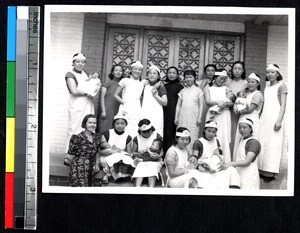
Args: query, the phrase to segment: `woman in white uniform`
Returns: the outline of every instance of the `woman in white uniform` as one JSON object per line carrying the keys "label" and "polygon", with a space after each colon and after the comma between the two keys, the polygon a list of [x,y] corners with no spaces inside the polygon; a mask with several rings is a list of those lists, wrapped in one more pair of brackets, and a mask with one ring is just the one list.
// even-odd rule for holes
{"label": "woman in white uniform", "polygon": [[[86,72],[83,70],[86,64],[86,57],[81,53],[77,53],[73,55],[72,64],[74,68],[66,74],[65,78],[67,87],[69,91],[70,95],[69,99],[68,116],[68,124],[67,137],[66,152],[68,151],[70,138],[74,134],[79,134],[83,129],[81,126],[82,121],[86,115],[90,114],[94,114],[94,106],[93,99],[94,97],[78,89],[78,86],[82,86],[89,78]],[[69,166],[74,156],[66,155],[64,165]]]}
{"label": "woman in white uniform", "polygon": [[279,68],[276,64],[271,64],[266,68],[267,79],[270,83],[266,88],[264,92],[264,98],[265,100],[260,120],[259,140],[261,143],[262,148],[261,152],[259,156],[259,165],[260,175],[267,181],[274,179],[280,170],[280,165],[281,159],[284,149],[283,147],[284,143],[284,117],[286,108],[287,94],[287,88],[285,84],[281,82],[282,78]]}
{"label": "woman in white uniform", "polygon": [[[132,177],[135,178],[135,186],[140,187],[144,178],[148,178],[149,187],[154,187],[159,173],[163,163],[161,158],[163,155],[163,151],[158,155],[150,156],[154,159],[158,159],[155,161],[139,162],[136,167],[136,168]],[[142,119],[138,125],[139,131],[138,129],[138,134],[133,140],[132,152],[143,152],[150,148],[152,143],[154,139],[158,139],[162,140],[161,135],[157,132],[148,119]]]}
{"label": "woman in white uniform", "polygon": [[191,142],[190,133],[188,129],[184,127],[179,127],[176,132],[175,138],[176,142],[170,147],[166,154],[165,160],[164,161],[166,165],[167,183],[167,187],[176,188],[206,188],[215,187],[215,178],[210,174],[201,172],[196,169],[197,165],[193,163],[189,163],[189,159],[191,156],[188,151],[187,146]]}
{"label": "woman in white uniform", "polygon": [[[219,188],[240,188],[240,178],[237,170],[232,166],[225,170],[220,170],[223,162],[223,158],[222,154],[220,150],[221,146],[219,141],[217,137],[218,126],[216,122],[212,121],[206,121],[204,128],[203,136],[194,142],[193,148],[192,159],[199,164],[198,169],[202,172],[209,172],[215,177],[217,184]],[[208,169],[204,166],[201,165],[201,162],[204,162],[209,165]]]}
{"label": "woman in white uniform", "polygon": [[[234,109],[235,112],[239,115],[240,115],[239,120],[243,118],[244,117],[251,119],[253,122],[253,136],[257,138],[258,138],[259,128],[259,119],[263,103],[263,96],[261,92],[260,91],[260,78],[257,74],[253,73],[251,73],[247,79],[246,97],[247,107],[246,109],[238,110]],[[237,127],[234,143],[235,143],[233,153],[233,161],[235,161],[236,157],[236,153],[241,135]]]}
{"label": "woman in white uniform", "polygon": [[241,189],[259,189],[260,182],[258,169],[257,162],[257,157],[260,151],[261,146],[258,140],[254,138],[252,134],[253,132],[253,123],[251,119],[247,118],[242,118],[239,122],[238,127],[239,131],[242,136],[239,142],[237,153],[236,161],[223,164],[222,168],[226,170],[231,166],[235,167],[238,171],[241,179]]}
{"label": "woman in white uniform", "polygon": [[[221,126],[218,131],[218,139],[220,142],[225,162],[231,162],[231,154],[229,145],[231,141],[231,117],[230,113],[229,108],[233,106],[233,102],[228,102],[226,97],[231,90],[227,87],[225,85],[227,78],[227,71],[223,69],[224,70],[218,70],[216,71],[212,81],[209,86],[205,91],[205,98],[206,104],[210,107],[214,105],[218,105],[222,110],[221,114],[216,114],[213,119],[217,124]],[[208,110],[206,121],[210,119],[210,115]]]}
{"label": "woman in white uniform", "polygon": [[141,119],[145,118],[149,119],[156,130],[163,138],[163,126],[164,122],[163,107],[167,105],[167,92],[165,87],[161,86],[157,89],[153,86],[160,81],[160,70],[157,66],[153,65],[148,69],[147,73],[149,82],[150,83],[145,86],[143,93],[143,97],[141,113]]}

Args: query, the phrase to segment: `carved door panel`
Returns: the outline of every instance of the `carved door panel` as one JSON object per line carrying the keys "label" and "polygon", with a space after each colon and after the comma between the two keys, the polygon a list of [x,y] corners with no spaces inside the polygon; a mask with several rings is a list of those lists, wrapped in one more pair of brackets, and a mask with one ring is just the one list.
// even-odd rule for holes
{"label": "carved door panel", "polygon": [[113,28],[110,28],[109,32],[109,36],[107,48],[107,54],[106,65],[105,78],[107,78],[110,72],[113,65],[117,64],[121,64],[125,69],[130,68],[130,64],[134,61],[138,60],[140,39],[140,30],[136,29]]}
{"label": "carved door panel", "polygon": [[232,64],[236,61],[240,60],[240,37],[236,36],[211,35],[210,37],[209,44],[209,63],[213,63],[214,64],[219,68],[224,68],[228,70],[226,71],[230,71]]}

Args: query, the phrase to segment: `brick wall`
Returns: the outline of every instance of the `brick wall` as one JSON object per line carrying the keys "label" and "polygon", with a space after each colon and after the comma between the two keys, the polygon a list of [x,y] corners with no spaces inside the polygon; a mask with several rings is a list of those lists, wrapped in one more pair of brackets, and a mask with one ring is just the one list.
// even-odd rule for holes
{"label": "brick wall", "polygon": [[267,64],[274,63],[280,66],[280,71],[283,77],[283,81],[286,82],[288,81],[288,27],[286,26],[269,26],[268,31],[268,36],[267,57]]}
{"label": "brick wall", "polygon": [[245,46],[244,59],[246,67],[246,76],[250,75],[252,72],[256,73],[260,76],[262,80],[261,85],[262,91],[265,86],[265,72],[267,61],[266,62],[267,49],[268,29],[268,25],[257,25],[252,22],[246,22],[245,27]]}
{"label": "brick wall", "polygon": [[84,13],[51,13],[51,23],[50,27],[51,37],[50,47],[51,51],[51,59],[48,64],[44,64],[48,69],[46,76],[47,79],[51,79],[51,86],[46,86],[44,92],[48,92],[47,95],[51,96],[51,103],[43,108],[53,109],[50,116],[47,116],[47,125],[51,129],[50,134],[50,153],[64,153],[66,146],[66,141],[68,114],[68,103],[69,95],[65,81],[65,75],[72,67],[72,56],[77,52],[81,51],[84,16]]}
{"label": "brick wall", "polygon": [[[82,51],[87,57],[87,61],[86,70],[90,72],[98,71],[101,75],[103,67],[103,61],[104,51],[105,37],[106,21],[107,17],[106,14],[96,13],[86,13],[84,16],[83,37],[82,38]],[[95,101],[95,112],[97,115],[100,102],[98,97]]]}

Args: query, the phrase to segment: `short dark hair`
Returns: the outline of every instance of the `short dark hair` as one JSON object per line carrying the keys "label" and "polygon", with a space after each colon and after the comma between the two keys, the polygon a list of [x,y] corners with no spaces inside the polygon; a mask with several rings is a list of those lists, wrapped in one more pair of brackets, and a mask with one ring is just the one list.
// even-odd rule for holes
{"label": "short dark hair", "polygon": [[86,128],[86,124],[89,118],[95,118],[97,117],[93,114],[88,114],[83,118],[81,126],[82,128]]}
{"label": "short dark hair", "polygon": [[[209,84],[209,86],[212,86],[214,81],[219,75],[215,75],[215,73]],[[222,69],[217,69],[216,72],[219,72],[226,71],[227,74],[227,70],[224,68],[220,68]]]}
{"label": "short dark hair", "polygon": [[121,119],[125,121],[126,127],[128,124],[128,123],[126,119],[124,118],[116,118],[118,119],[114,119],[112,123],[112,127],[114,128],[114,125],[117,120]]}
{"label": "short dark hair", "polygon": [[[283,78],[280,72],[277,71],[277,73],[280,75],[277,77],[277,81],[279,81],[283,80]],[[273,65],[279,69],[279,66],[277,64],[273,64]],[[269,81],[267,77],[266,76],[266,81]]]}
{"label": "short dark hair", "polygon": [[[147,119],[143,118],[145,119],[140,120],[138,124],[138,127],[140,127],[145,124],[147,125],[151,124],[151,121]],[[149,131],[152,130],[152,132],[156,130],[155,129],[153,126],[149,129]],[[146,131],[141,131],[139,128],[138,131],[139,135],[141,132],[145,132]]]}
{"label": "short dark hair", "polygon": [[[179,128],[175,131],[178,132],[185,132],[183,131],[188,130],[190,132],[187,128],[183,127],[177,127]],[[177,140],[181,137],[175,135],[175,142],[172,144],[176,145],[177,144]],[[191,141],[191,137],[189,137],[189,144]]]}
{"label": "short dark hair", "polygon": [[179,77],[179,72],[178,68],[174,66],[171,66],[167,68],[166,73],[165,79],[168,83],[170,80],[169,80],[167,75],[169,70],[171,69],[175,69],[177,73],[177,80]]}
{"label": "short dark hair", "polygon": [[205,75],[206,73],[206,71],[208,67],[213,67],[215,70],[216,72],[217,68],[215,64],[208,64],[204,67],[203,72]]}
{"label": "short dark hair", "polygon": [[234,65],[237,64],[241,64],[243,68],[243,72],[241,76],[241,79],[246,79],[246,71],[244,62],[240,61],[235,61],[231,67],[231,74],[230,78],[233,79],[234,79],[233,70]]}
{"label": "short dark hair", "polygon": [[190,75],[194,76],[195,79],[196,77],[197,76],[195,71],[193,70],[187,70],[185,71],[184,72],[184,79],[186,75]]}
{"label": "short dark hair", "polygon": [[117,68],[118,66],[122,68],[122,76],[120,78],[121,80],[124,76],[124,69],[122,65],[120,64],[116,64],[112,66],[114,67],[111,68],[111,71],[109,75],[107,76],[112,80],[114,77],[113,72],[116,66]]}
{"label": "short dark hair", "polygon": [[[257,82],[260,84],[257,86],[257,90],[261,90],[260,82]],[[260,78],[260,76],[258,74],[254,73],[256,76]],[[267,78],[266,77],[266,79],[267,79]],[[247,89],[248,89],[248,88],[247,87]]]}

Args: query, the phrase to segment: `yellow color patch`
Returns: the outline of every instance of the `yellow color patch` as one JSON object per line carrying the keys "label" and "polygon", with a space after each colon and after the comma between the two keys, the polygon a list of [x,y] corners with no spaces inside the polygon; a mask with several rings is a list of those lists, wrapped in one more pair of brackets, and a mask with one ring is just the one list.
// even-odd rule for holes
{"label": "yellow color patch", "polygon": [[15,118],[6,118],[6,170],[4,171],[9,172],[14,172],[14,168],[15,152]]}

